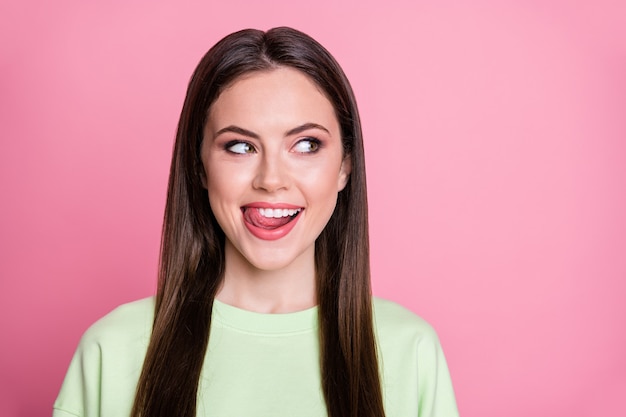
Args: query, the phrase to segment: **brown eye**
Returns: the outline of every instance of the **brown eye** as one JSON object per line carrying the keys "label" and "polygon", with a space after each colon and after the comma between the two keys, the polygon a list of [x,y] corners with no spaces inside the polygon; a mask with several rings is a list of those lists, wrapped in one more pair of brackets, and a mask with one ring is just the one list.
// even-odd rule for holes
{"label": "brown eye", "polygon": [[294,147],[294,151],[300,153],[313,153],[319,150],[321,144],[319,140],[312,138],[306,138],[298,141]]}
{"label": "brown eye", "polygon": [[230,142],[226,145],[225,149],[229,152],[237,154],[248,154],[253,153],[255,152],[255,148],[250,144],[246,142]]}

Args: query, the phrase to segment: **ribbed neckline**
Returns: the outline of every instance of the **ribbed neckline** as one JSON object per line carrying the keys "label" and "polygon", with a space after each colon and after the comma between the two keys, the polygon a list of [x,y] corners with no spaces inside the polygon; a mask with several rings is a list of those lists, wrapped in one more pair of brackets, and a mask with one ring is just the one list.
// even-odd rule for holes
{"label": "ribbed neckline", "polygon": [[213,319],[225,326],[249,333],[266,334],[283,334],[304,332],[316,329],[318,324],[318,306],[292,313],[268,314],[255,312],[242,309],[226,304],[215,299],[213,306]]}

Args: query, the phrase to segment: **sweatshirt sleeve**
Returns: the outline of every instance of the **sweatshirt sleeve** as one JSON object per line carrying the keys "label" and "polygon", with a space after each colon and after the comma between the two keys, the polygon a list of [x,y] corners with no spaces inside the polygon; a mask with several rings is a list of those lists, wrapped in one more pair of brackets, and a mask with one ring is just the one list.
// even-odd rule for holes
{"label": "sweatshirt sleeve", "polygon": [[120,306],[96,322],[85,332],[71,361],[59,394],[54,404],[53,417],[117,417],[126,416],[130,413],[150,336],[154,305],[152,297]]}
{"label": "sweatshirt sleeve", "polygon": [[457,407],[451,379],[449,371],[445,357],[437,335],[430,326],[428,330],[424,335],[418,344],[418,392],[419,404],[418,402],[419,417],[458,417],[459,413]]}
{"label": "sweatshirt sleeve", "polygon": [[381,366],[381,379],[386,415],[390,417],[455,417],[459,416],[448,366],[437,333],[431,325],[413,312],[394,302],[374,297],[374,314],[378,346],[378,353]]}
{"label": "sweatshirt sleeve", "polygon": [[102,357],[100,345],[91,341],[84,335],[72,359],[57,399],[54,404],[54,408],[53,417],[65,417],[69,416],[84,417],[99,417],[100,388]]}

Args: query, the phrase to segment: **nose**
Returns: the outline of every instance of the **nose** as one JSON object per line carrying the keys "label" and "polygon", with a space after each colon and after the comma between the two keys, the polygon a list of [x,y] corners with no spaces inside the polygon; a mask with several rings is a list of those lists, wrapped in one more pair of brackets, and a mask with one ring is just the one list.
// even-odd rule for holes
{"label": "nose", "polygon": [[260,162],[253,183],[253,188],[264,190],[268,192],[275,192],[282,189],[287,189],[290,183],[288,170],[285,163],[282,159],[280,155],[271,155],[267,152]]}

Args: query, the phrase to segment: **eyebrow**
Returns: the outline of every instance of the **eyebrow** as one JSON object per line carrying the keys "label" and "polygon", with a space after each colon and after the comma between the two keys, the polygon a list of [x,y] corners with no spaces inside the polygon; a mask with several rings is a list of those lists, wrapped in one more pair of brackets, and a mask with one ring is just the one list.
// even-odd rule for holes
{"label": "eyebrow", "polygon": [[321,125],[314,123],[306,123],[302,125],[294,128],[290,130],[286,133],[286,136],[297,134],[310,129],[317,129],[322,130],[329,134],[330,136],[330,132],[328,129]]}
{"label": "eyebrow", "polygon": [[[215,133],[214,138],[215,138],[222,134],[227,132],[231,132],[257,139],[260,139],[260,136],[254,132],[234,125],[231,125],[221,129]],[[317,129],[322,130],[326,132],[330,135],[331,134],[329,130],[323,126],[316,123],[309,122],[302,125],[296,127],[286,132],[286,136],[294,135],[310,129]]]}
{"label": "eyebrow", "polygon": [[230,125],[222,129],[215,133],[214,138],[216,138],[222,134],[227,132],[231,132],[250,137],[257,139],[260,139],[259,135],[253,132],[243,128],[234,125]]}

